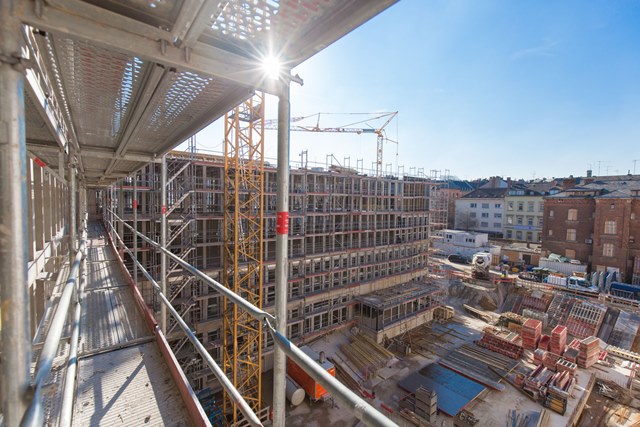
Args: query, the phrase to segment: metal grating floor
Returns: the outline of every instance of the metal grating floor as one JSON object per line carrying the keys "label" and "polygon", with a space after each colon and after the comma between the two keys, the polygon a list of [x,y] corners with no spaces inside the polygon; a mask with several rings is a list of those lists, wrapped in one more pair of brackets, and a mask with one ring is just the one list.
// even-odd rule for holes
{"label": "metal grating floor", "polygon": [[90,227],[88,246],[88,279],[85,305],[81,322],[80,355],[78,365],[78,375],[73,424],[77,426],[119,425],[182,426],[189,425],[189,418],[183,402],[164,361],[136,306],[127,282],[116,259],[113,249],[107,245],[103,228],[93,223]]}
{"label": "metal grating floor", "polygon": [[73,422],[73,426],[113,426],[117,425],[128,426],[189,426],[189,418],[181,398],[162,357],[158,351],[155,343],[147,343],[82,359],[79,363],[78,381],[75,412]]}

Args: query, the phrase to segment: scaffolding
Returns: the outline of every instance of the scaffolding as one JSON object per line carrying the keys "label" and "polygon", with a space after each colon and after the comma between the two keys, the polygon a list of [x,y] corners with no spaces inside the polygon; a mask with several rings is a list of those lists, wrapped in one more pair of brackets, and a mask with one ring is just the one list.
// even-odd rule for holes
{"label": "scaffolding", "polygon": [[[257,93],[227,114],[225,120],[224,171],[224,214],[223,283],[255,307],[262,308],[264,232],[264,94]],[[223,304],[223,367],[233,383],[257,414],[261,408],[262,327],[260,322],[225,298]],[[224,412],[231,415],[235,424],[239,414],[234,402],[225,393]]]}

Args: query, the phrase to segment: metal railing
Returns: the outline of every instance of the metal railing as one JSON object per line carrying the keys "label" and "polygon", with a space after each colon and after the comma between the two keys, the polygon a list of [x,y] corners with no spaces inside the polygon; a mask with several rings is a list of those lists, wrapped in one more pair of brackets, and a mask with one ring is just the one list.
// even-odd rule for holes
{"label": "metal railing", "polygon": [[[87,233],[87,218],[85,213],[81,227],[81,241],[59,300],[43,345],[36,367],[33,385],[33,396],[22,422],[21,426],[42,426],[44,417],[43,390],[46,380],[50,374],[62,336],[74,293],[78,298],[80,292],[77,286],[77,280],[82,262],[86,255]],[[76,339],[74,346],[73,337],[71,344],[72,348],[68,360],[68,366],[74,369],[76,364],[75,355],[77,351],[77,339],[81,307],[77,307],[82,301],[76,300],[73,335]],[[60,426],[70,425],[70,407],[64,407],[70,403],[67,394],[74,389],[68,390],[65,385],[63,404],[63,415]],[[68,370],[67,378],[71,375]],[[75,369],[72,374],[75,378]],[[81,276],[85,276],[85,270]]]}
{"label": "metal railing", "polygon": [[[302,369],[313,378],[335,398],[351,410],[356,417],[366,425],[376,427],[397,427],[396,423],[389,419],[327,372],[311,358],[303,352],[283,335],[275,330],[276,318],[269,313],[253,305],[220,283],[198,270],[190,264],[138,231],[128,224],[113,211],[109,210],[114,220],[122,223],[139,237],[178,263],[187,271],[196,276],[213,289],[244,310],[257,320],[261,321],[273,338],[275,344]],[[131,249],[125,246],[124,250],[132,257],[140,269],[154,287],[156,292],[180,325],[196,348],[198,352],[205,360],[226,391],[248,420],[255,420],[257,425],[261,425],[259,420],[227,377],[177,312],[163,293],[160,287],[147,271],[135,258]],[[120,237],[115,233],[119,241],[124,245]],[[110,227],[115,231],[114,226],[109,222]]]}

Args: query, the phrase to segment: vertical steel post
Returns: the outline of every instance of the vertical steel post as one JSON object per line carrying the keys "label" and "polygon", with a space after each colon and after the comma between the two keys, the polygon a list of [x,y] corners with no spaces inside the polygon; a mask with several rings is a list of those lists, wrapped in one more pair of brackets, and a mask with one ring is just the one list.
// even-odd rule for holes
{"label": "vertical steel post", "polygon": [[[167,206],[167,170],[166,155],[162,157],[161,178],[161,247],[166,249],[167,231],[167,220],[166,216]],[[166,297],[167,285],[167,255],[163,252],[161,255],[161,282],[162,292]],[[167,330],[166,306],[161,303],[161,328],[163,333],[166,334]]]}
{"label": "vertical steel post", "polygon": [[[276,206],[277,210],[276,237],[276,262],[275,305],[276,330],[284,336],[287,336],[287,291],[288,255],[288,230],[289,190],[289,150],[290,102],[289,97],[290,81],[281,82],[278,105],[277,164],[277,195]],[[278,346],[274,346],[273,412],[273,422],[276,427],[285,427],[286,355]]]}
{"label": "vertical steel post", "polygon": [[69,204],[68,208],[69,226],[69,256],[71,260],[75,257],[76,239],[77,241],[76,233],[77,229],[76,208],[76,179],[75,160],[72,155],[70,155],[68,168],[69,178]]}
{"label": "vertical steel post", "polygon": [[0,391],[5,426],[18,426],[27,408],[27,397],[30,381],[31,344],[30,339],[30,314],[27,281],[27,203],[25,122],[23,76],[16,61],[20,56],[21,39],[20,22],[13,14],[17,6],[18,1],[2,0],[0,4],[0,86],[0,172],[0,287],[2,306],[1,314],[3,358],[0,379]]}
{"label": "vertical steel post", "polygon": [[[122,179],[119,184],[118,189],[118,199],[117,197],[118,205],[118,216],[124,220],[124,208],[125,202],[123,185],[124,183],[124,179]],[[124,223],[119,221],[117,224],[117,232],[121,239],[119,245],[119,253],[124,262]],[[114,245],[116,243],[114,240]]]}
{"label": "vertical steel post", "polygon": [[[137,171],[133,176],[133,199],[132,203],[133,209],[133,224],[134,230],[138,231],[138,209],[137,178]],[[138,256],[138,236],[134,231],[133,236],[133,253],[135,259],[133,263],[133,273],[134,283],[138,286],[138,268],[137,264]]]}

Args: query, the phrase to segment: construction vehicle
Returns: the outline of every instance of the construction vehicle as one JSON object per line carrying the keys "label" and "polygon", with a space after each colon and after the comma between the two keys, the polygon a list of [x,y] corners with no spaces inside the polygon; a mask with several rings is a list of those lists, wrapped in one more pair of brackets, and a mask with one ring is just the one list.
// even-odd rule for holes
{"label": "construction vehicle", "polygon": [[491,254],[487,252],[479,252],[474,254],[472,260],[472,277],[476,279],[488,280],[490,276],[489,275],[489,270],[491,263]]}
{"label": "construction vehicle", "polygon": [[545,279],[546,283],[550,284],[556,287],[564,288],[572,290],[577,290],[587,292],[599,293],[598,287],[593,285],[587,280],[583,278],[576,276],[563,277],[555,275],[550,275]]}

